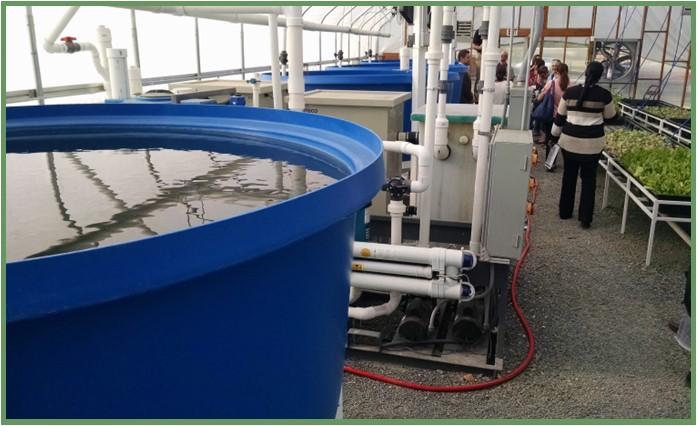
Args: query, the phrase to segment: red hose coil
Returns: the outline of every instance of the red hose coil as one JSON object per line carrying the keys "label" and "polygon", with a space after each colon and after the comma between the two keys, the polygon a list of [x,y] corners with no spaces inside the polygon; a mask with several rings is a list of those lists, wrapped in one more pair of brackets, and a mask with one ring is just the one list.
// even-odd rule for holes
{"label": "red hose coil", "polygon": [[[529,365],[533,361],[535,350],[535,338],[528,321],[518,303],[517,296],[517,290],[518,278],[520,271],[530,249],[531,242],[530,237],[532,222],[528,214],[527,221],[527,228],[525,234],[525,244],[520,257],[514,269],[511,282],[511,302],[521,326],[526,334],[528,341],[528,351],[525,357],[519,365],[513,370],[507,374],[498,378],[482,383],[468,385],[450,386],[444,386],[428,385],[402,380],[396,378],[358,369],[347,365],[344,366],[344,372],[382,382],[415,390],[434,392],[464,392],[480,390],[494,387],[500,385],[509,381],[521,374]],[[533,203],[536,197],[537,188],[533,188]]]}

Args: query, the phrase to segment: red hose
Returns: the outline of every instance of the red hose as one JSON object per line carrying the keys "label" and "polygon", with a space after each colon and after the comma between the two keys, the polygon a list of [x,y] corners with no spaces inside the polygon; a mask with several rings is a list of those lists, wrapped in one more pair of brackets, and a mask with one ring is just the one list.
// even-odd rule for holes
{"label": "red hose", "polygon": [[[525,332],[527,337],[529,346],[527,354],[521,363],[513,370],[507,374],[493,380],[482,383],[468,385],[452,386],[444,386],[426,385],[407,381],[362,370],[346,365],[344,367],[344,372],[398,386],[416,390],[435,392],[465,392],[485,389],[494,387],[509,381],[521,374],[528,366],[534,358],[535,348],[535,338],[528,322],[524,314],[517,301],[517,286],[519,273],[530,249],[530,237],[532,221],[529,214],[525,236],[525,245],[517,262],[512,276],[511,289],[511,301],[521,326]],[[533,188],[533,202],[536,197],[537,187]]]}

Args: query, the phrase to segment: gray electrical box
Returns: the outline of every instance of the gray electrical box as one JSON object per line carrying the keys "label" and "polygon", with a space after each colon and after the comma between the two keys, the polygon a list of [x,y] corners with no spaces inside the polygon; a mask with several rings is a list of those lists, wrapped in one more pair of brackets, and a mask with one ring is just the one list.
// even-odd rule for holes
{"label": "gray electrical box", "polygon": [[511,129],[528,129],[529,127],[532,102],[532,93],[528,93],[527,102],[525,100],[525,84],[521,83],[517,83],[511,87],[508,117],[506,128]]}
{"label": "gray electrical box", "polygon": [[529,189],[529,181],[531,170],[531,158],[533,142],[531,130],[498,129],[495,134],[493,142],[490,146],[489,161],[488,188],[486,201],[483,245],[489,257],[495,257],[515,260],[519,258],[524,242],[524,230]]}

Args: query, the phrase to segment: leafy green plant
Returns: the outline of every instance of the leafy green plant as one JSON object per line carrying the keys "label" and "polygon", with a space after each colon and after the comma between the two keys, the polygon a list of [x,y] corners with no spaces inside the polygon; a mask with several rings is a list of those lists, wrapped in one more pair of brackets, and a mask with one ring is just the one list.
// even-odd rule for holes
{"label": "leafy green plant", "polygon": [[690,164],[691,154],[688,149],[681,147],[672,148],[666,145],[658,148],[637,148],[624,153],[620,160],[623,166],[647,188],[657,194],[662,195],[689,196],[691,192],[691,177]]}
{"label": "leafy green plant", "polygon": [[679,119],[683,120],[691,118],[691,111],[688,109],[682,108],[675,106],[649,106],[644,108],[644,111],[655,116],[666,119]]}
{"label": "leafy green plant", "polygon": [[634,176],[647,188],[657,194],[662,195],[689,196],[691,192],[690,150],[679,146],[674,148],[662,137],[654,133],[638,130],[627,130],[623,129],[610,132],[606,137],[606,150],[629,172]]}
{"label": "leafy green plant", "polygon": [[662,147],[666,145],[664,138],[655,133],[638,130],[628,130],[623,129],[610,132],[606,137],[606,149],[613,157],[618,158],[630,150],[638,148],[647,148]]}

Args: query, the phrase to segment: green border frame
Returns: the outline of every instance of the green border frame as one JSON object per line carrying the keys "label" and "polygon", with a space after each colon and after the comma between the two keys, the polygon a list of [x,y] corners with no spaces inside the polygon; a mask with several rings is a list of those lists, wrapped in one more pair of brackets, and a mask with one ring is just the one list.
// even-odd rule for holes
{"label": "green border frame", "polygon": [[[623,419],[605,419],[601,418],[583,419],[384,419],[346,419],[336,420],[286,419],[280,420],[240,419],[56,419],[8,419],[5,412],[6,392],[6,359],[5,355],[6,337],[6,273],[6,234],[6,171],[5,119],[6,115],[6,49],[7,37],[3,37],[1,50],[2,66],[1,94],[2,102],[2,137],[1,152],[2,176],[0,187],[2,194],[1,231],[2,293],[2,318],[0,332],[2,336],[1,366],[2,384],[2,399],[0,409],[2,424],[19,425],[90,425],[94,424],[105,425],[135,424],[156,425],[178,425],[199,424],[204,425],[249,424],[255,425],[264,424],[345,424],[349,425],[364,424],[440,424],[444,425],[459,424],[509,425],[546,424],[589,425],[603,424],[614,425],[650,425],[695,424],[696,375],[691,374],[691,418]],[[126,6],[213,5],[217,6],[274,5],[330,6],[339,5],[469,5],[510,6],[515,5],[532,6],[680,6],[692,8],[691,19],[691,69],[694,74],[697,61],[694,44],[696,27],[696,2],[680,1],[546,1],[528,1],[437,2],[368,0],[364,2],[352,1],[201,1],[16,1],[9,0],[0,5],[2,27],[6,28],[6,8],[12,6]],[[692,198],[691,247],[691,280],[692,314],[691,341],[695,343],[695,300],[696,257],[695,238],[696,225],[694,220],[696,211],[694,200]],[[691,102],[692,124],[697,121],[695,106],[697,83],[692,74],[690,96]],[[692,159],[691,176],[694,196],[696,171],[695,144],[695,132],[692,132],[691,151]],[[696,351],[691,351],[691,371],[695,370]]]}

